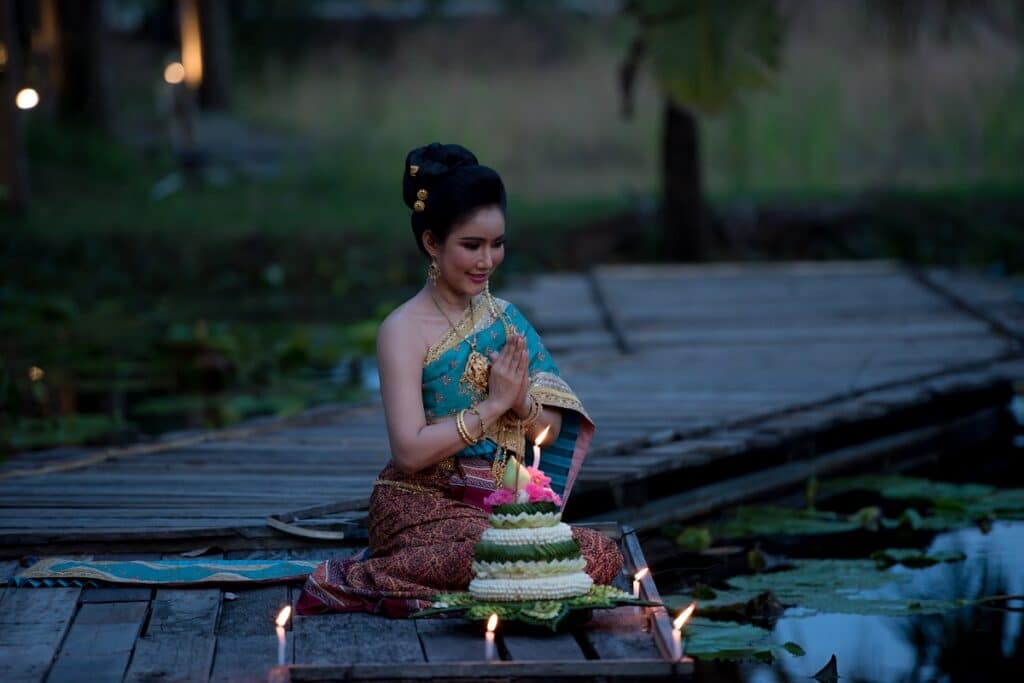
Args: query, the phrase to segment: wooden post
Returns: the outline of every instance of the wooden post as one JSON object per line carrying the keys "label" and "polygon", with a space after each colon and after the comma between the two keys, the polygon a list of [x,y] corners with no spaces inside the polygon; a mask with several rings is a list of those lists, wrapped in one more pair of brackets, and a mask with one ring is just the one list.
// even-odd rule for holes
{"label": "wooden post", "polygon": [[699,145],[698,119],[694,113],[667,100],[664,112],[662,157],[663,167],[663,248],[667,256],[674,260],[701,261],[707,258],[707,233],[702,191]]}
{"label": "wooden post", "polygon": [[230,38],[228,4],[222,0],[198,0],[198,17],[203,69],[203,77],[199,89],[199,101],[202,108],[207,110],[226,109],[230,103]]}
{"label": "wooden post", "polygon": [[62,0],[57,4],[60,27],[60,107],[62,115],[69,120],[84,122],[105,133],[109,133],[111,126],[110,90],[108,72],[108,45],[102,0]]}
{"label": "wooden post", "polygon": [[5,201],[12,213],[22,213],[28,209],[30,202],[30,192],[25,154],[21,131],[20,116],[15,101],[21,78],[19,41],[13,0],[0,0],[0,47],[2,51],[0,67],[0,149],[0,180],[6,190]]}

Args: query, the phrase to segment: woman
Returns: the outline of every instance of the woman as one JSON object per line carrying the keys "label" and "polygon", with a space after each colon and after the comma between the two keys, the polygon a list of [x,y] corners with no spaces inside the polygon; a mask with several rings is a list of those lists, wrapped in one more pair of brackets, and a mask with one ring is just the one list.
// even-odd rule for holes
{"label": "woman", "polygon": [[[547,428],[540,466],[555,492],[567,500],[594,430],[578,398],[562,379],[534,329],[513,305],[489,295],[488,279],[504,259],[506,194],[501,178],[462,146],[434,144],[412,150],[406,160],[402,189],[419,249],[429,258],[428,280],[422,290],[390,314],[378,330],[377,351],[385,413],[392,458],[375,483],[369,510],[369,549],[357,558],[324,562],[308,579],[298,606],[298,612],[370,611],[401,617],[429,606],[433,594],[467,589],[475,544],[489,523],[481,500],[501,481],[512,458],[529,461],[532,442]],[[573,528],[587,563],[587,571],[597,583],[610,583],[622,568],[622,557],[614,543],[592,529]]]}

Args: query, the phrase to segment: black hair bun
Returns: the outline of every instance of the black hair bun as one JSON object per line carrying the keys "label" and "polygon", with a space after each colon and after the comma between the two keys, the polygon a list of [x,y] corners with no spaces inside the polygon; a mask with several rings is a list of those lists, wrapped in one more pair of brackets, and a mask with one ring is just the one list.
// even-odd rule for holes
{"label": "black hair bun", "polygon": [[413,149],[406,158],[403,180],[403,200],[411,210],[417,200],[417,192],[421,189],[430,189],[439,180],[459,168],[479,165],[477,157],[463,146],[455,144],[443,144],[435,142],[425,146]]}
{"label": "black hair bun", "polygon": [[404,202],[411,210],[410,223],[418,247],[424,254],[428,254],[423,239],[425,231],[430,230],[435,240],[444,242],[453,227],[483,207],[498,207],[504,215],[507,205],[504,184],[496,171],[479,163],[476,156],[466,148],[456,144],[432,144],[411,150],[406,158],[402,184]]}

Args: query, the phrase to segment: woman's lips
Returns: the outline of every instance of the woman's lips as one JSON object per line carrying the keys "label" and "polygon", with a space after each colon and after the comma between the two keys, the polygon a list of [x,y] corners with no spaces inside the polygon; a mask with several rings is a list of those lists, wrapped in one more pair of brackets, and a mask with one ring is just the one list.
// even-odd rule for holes
{"label": "woman's lips", "polygon": [[470,273],[469,276],[471,280],[477,283],[482,283],[486,281],[488,277],[488,274],[477,275],[477,274]]}

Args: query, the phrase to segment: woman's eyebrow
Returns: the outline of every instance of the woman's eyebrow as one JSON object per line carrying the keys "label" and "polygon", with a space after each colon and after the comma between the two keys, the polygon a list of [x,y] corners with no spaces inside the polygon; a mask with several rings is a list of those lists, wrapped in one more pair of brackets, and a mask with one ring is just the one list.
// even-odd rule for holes
{"label": "woman's eyebrow", "polygon": [[[460,240],[467,241],[487,241],[488,238],[484,237],[472,236],[464,236],[459,238]],[[497,240],[504,239],[505,235],[503,234],[493,239]]]}

